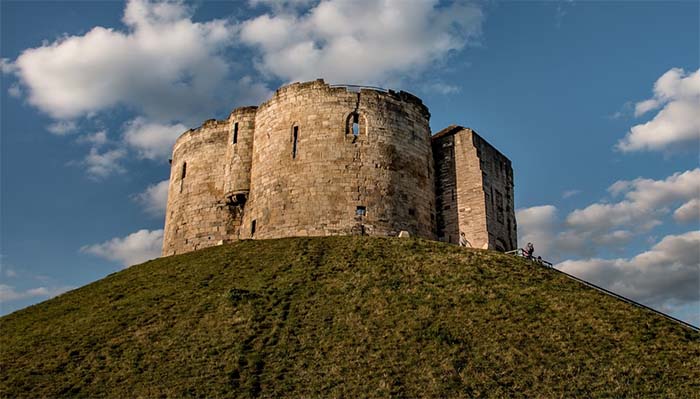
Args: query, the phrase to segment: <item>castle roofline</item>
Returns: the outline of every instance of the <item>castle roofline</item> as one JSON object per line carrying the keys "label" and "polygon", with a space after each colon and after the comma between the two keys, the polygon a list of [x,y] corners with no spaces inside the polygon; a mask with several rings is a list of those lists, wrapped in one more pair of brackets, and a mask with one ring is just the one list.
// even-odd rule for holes
{"label": "castle roofline", "polygon": [[300,82],[293,82],[280,87],[274,93],[272,97],[260,104],[258,109],[264,108],[277,97],[286,92],[299,90],[315,87],[330,90],[345,91],[359,93],[365,93],[372,92],[382,96],[386,96],[402,102],[413,104],[420,108],[424,116],[429,119],[430,115],[429,109],[420,98],[411,93],[401,90],[397,91],[380,87],[364,85],[340,84],[332,84],[325,82],[324,78],[320,78],[312,81]]}
{"label": "castle roofline", "polygon": [[436,140],[447,136],[452,135],[462,130],[468,129],[471,130],[460,125],[449,125],[449,126],[439,131],[431,137],[431,140]]}
{"label": "castle roofline", "polygon": [[227,119],[230,119],[234,114],[244,112],[250,112],[258,110],[258,106],[241,106],[232,110],[229,114]]}
{"label": "castle roofline", "polygon": [[449,126],[439,131],[431,137],[431,142],[442,139],[442,138],[453,135],[463,130],[467,130],[473,135],[477,137],[484,143],[491,148],[491,150],[504,157],[509,164],[511,162],[509,158],[502,153],[497,149],[490,143],[471,128],[464,127],[460,125],[449,125]]}

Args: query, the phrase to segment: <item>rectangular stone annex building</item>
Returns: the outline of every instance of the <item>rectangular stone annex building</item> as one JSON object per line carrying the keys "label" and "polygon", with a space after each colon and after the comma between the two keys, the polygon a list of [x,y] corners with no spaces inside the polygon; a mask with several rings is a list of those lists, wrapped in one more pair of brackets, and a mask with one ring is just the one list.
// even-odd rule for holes
{"label": "rectangular stone annex building", "polygon": [[241,239],[263,239],[293,236],[356,235],[395,236],[404,230],[415,236],[457,243],[462,232],[472,247],[505,251],[517,248],[513,195],[513,173],[510,161],[471,129],[452,125],[432,136],[429,124],[430,113],[420,99],[406,92],[344,85],[329,85],[320,80],[291,84],[278,89],[271,98],[257,107],[236,108],[226,120],[208,120],[201,127],[184,132],[173,146],[163,249],[163,255],[177,254]]}

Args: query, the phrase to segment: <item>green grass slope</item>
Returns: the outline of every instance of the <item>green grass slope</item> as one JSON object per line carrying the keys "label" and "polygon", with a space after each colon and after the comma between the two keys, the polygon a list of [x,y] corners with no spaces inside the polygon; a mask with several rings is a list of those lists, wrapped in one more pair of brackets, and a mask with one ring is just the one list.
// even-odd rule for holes
{"label": "green grass slope", "polygon": [[700,334],[648,311],[630,305],[586,287],[559,274],[526,261],[490,251],[469,250],[425,240],[354,237],[326,237],[241,242],[147,262],[0,319],[0,396],[7,397],[376,397],[638,397],[688,398],[700,395]]}

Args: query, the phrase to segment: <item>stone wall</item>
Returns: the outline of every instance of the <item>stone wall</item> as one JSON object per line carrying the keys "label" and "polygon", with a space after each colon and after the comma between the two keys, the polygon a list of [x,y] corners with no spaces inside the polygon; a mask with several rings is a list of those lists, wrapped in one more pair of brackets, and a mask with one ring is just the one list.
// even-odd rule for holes
{"label": "stone wall", "polygon": [[178,254],[218,244],[225,240],[231,239],[231,235],[238,229],[225,201],[224,192],[226,172],[224,159],[227,155],[230,132],[230,125],[228,121],[208,120],[198,129],[188,131],[178,138],[173,150],[163,246],[163,255]]}
{"label": "stone wall", "polygon": [[458,215],[457,186],[454,135],[446,135],[433,139],[432,146],[435,167],[436,193],[436,216],[437,220],[436,229],[437,238],[441,241],[457,244],[459,241],[459,219]]}
{"label": "stone wall", "polygon": [[252,156],[253,142],[255,127],[255,118],[257,107],[242,107],[234,110],[228,118],[229,130],[226,147],[226,155],[225,159],[221,160],[221,166],[225,171],[224,187],[226,194],[233,195],[241,193],[247,194],[250,188],[250,175]]}
{"label": "stone wall", "polygon": [[440,240],[458,244],[460,232],[464,232],[467,239],[473,247],[496,249],[503,251],[515,249],[517,245],[517,239],[513,203],[513,175],[510,161],[471,129],[455,126],[450,126],[433,136],[432,144],[436,168],[436,204],[438,216],[437,235]]}
{"label": "stone wall", "polygon": [[279,89],[271,99],[260,106],[256,114],[251,176],[250,196],[244,216],[240,238],[264,238],[351,234],[394,235],[403,229],[421,237],[434,238],[434,183],[427,108],[416,98],[405,93],[384,92],[365,89],[353,91],[343,87],[332,87],[320,81],[288,85]]}
{"label": "stone wall", "polygon": [[511,161],[472,130],[472,142],[480,160],[485,198],[487,228],[489,239],[489,248],[504,251],[512,250],[517,248],[517,228],[514,211],[514,182]]}
{"label": "stone wall", "polygon": [[178,254],[238,239],[361,234],[393,236],[404,230],[415,236],[458,243],[460,232],[465,232],[473,247],[509,250],[516,247],[516,227],[513,206],[513,175],[510,161],[473,131],[459,126],[451,126],[431,137],[428,110],[419,99],[408,93],[380,89],[331,86],[319,80],[311,82],[295,83],[278,89],[273,97],[259,106],[235,109],[225,121],[208,120],[199,128],[185,132],[174,144],[166,215],[163,255]]}

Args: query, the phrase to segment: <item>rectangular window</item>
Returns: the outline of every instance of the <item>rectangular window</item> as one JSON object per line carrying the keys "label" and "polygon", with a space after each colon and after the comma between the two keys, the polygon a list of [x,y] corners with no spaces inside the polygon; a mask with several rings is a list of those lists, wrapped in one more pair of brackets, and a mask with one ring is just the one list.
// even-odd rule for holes
{"label": "rectangular window", "polygon": [[413,208],[409,208],[408,211],[409,216],[415,216],[415,214],[416,210]]}
{"label": "rectangular window", "polygon": [[251,237],[254,236],[254,235],[256,231],[256,220],[253,220],[251,223]]}
{"label": "rectangular window", "polygon": [[233,133],[232,144],[236,144],[237,143],[238,129],[238,122],[235,122],[234,125]]}
{"label": "rectangular window", "polygon": [[298,133],[298,126],[294,126],[293,129],[293,142],[292,155],[293,159],[295,159],[297,154]]}
{"label": "rectangular window", "polygon": [[353,120],[352,129],[353,135],[354,137],[358,137],[360,132],[359,121],[359,116],[356,112],[354,115],[353,113]]}
{"label": "rectangular window", "polygon": [[357,206],[356,211],[356,215],[359,216],[365,216],[366,214],[366,207],[364,206]]}

